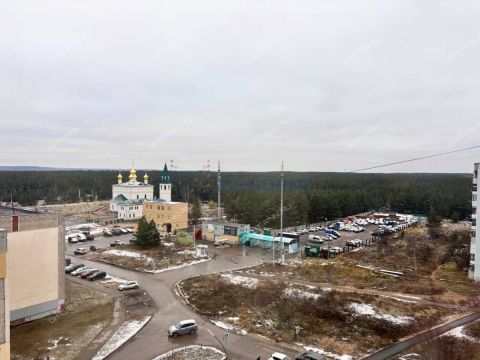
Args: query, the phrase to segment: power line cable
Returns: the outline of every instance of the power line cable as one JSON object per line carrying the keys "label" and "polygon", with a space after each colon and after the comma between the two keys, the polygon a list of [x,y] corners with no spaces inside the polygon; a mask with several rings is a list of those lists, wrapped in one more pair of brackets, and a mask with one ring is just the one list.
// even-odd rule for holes
{"label": "power line cable", "polygon": [[466,151],[478,148],[480,148],[480,144],[475,146],[464,148],[450,151],[431,155],[414,158],[390,163],[379,165],[361,169],[350,171],[352,173],[361,172],[369,170],[381,168],[405,163],[417,161],[431,158],[438,157],[450,154]]}

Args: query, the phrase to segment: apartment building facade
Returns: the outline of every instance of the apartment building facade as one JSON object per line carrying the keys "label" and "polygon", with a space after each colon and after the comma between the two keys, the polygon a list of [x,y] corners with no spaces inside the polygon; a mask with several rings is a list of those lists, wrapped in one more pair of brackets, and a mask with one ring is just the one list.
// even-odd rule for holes
{"label": "apartment building facade", "polygon": [[476,282],[480,282],[480,235],[479,230],[477,226],[477,210],[480,205],[480,198],[478,197],[477,190],[480,163],[475,163],[474,168],[472,190],[472,227],[471,236],[470,257],[469,278]]}

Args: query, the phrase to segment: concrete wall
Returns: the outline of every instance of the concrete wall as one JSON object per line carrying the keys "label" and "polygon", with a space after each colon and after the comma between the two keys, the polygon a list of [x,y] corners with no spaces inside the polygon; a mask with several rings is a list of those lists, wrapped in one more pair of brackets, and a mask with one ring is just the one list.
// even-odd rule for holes
{"label": "concrete wall", "polygon": [[[9,253],[8,269],[10,284],[10,310],[12,311],[63,298],[59,288],[59,264],[58,243],[59,233],[58,228],[53,228],[8,233]],[[17,320],[12,318],[12,321]]]}

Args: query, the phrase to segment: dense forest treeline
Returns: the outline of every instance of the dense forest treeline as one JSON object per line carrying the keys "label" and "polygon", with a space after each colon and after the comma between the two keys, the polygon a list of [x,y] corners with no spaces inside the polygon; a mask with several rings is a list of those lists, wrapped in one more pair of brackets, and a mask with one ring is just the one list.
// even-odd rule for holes
{"label": "dense forest treeline", "polygon": [[[285,172],[285,221],[288,226],[309,222],[317,222],[325,218],[331,219],[375,209],[388,208],[397,211],[412,213],[426,213],[432,208],[445,217],[455,217],[464,218],[471,213],[471,176],[464,174],[362,174],[340,173],[307,173]],[[94,199],[106,200],[111,198],[111,185],[116,182],[117,171],[2,171],[0,175],[0,199],[8,202],[11,197],[22,205],[34,205],[39,200],[44,200],[48,203],[85,201]],[[280,198],[280,182],[279,173],[270,172],[263,173],[237,172],[222,174],[222,200],[227,215],[237,221],[268,226],[278,225],[278,213]],[[202,201],[215,200],[217,195],[217,174],[213,172],[199,172],[172,171],[173,193],[173,200],[194,202],[197,198]],[[155,196],[158,196],[158,185],[160,181],[161,171],[149,171],[150,183],[155,185]],[[144,171],[138,170],[137,174],[140,181],[143,177]],[[128,171],[123,171],[124,180],[128,178]]]}

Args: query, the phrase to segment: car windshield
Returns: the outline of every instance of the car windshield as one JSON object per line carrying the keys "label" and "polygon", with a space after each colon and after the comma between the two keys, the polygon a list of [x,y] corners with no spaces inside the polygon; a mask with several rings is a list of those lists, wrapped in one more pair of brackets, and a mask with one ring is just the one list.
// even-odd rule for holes
{"label": "car windshield", "polygon": [[181,328],[182,324],[183,323],[179,323],[176,325],[175,326],[177,329]]}

